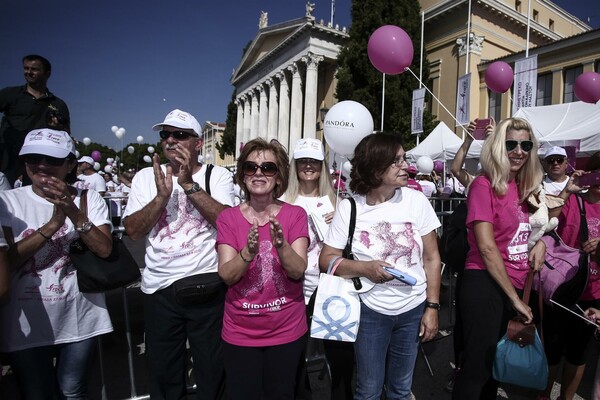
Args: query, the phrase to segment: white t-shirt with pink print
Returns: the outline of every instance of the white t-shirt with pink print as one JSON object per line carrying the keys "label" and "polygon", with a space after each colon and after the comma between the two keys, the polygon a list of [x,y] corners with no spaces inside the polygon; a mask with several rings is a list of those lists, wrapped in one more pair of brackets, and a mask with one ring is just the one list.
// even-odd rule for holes
{"label": "white t-shirt with pink print", "polygon": [[[396,315],[409,311],[422,303],[426,298],[426,276],[423,267],[423,237],[439,227],[440,223],[433,208],[423,193],[405,187],[397,190],[392,198],[384,203],[372,206],[368,205],[364,196],[355,195],[357,210],[356,224],[352,247],[355,258],[362,261],[379,260],[385,261],[404,273],[416,278],[416,284],[412,287],[396,279],[381,284],[376,284],[370,291],[360,294],[361,299],[370,309],[385,315]],[[351,203],[346,199],[338,203],[338,207],[324,243],[339,250],[344,248],[348,237]]]}

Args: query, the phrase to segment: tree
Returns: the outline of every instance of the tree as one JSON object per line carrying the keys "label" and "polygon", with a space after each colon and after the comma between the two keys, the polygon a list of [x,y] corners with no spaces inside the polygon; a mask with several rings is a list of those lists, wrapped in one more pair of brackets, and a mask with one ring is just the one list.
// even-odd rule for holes
{"label": "tree", "polygon": [[[359,102],[369,109],[373,115],[375,130],[381,128],[381,99],[383,74],[372,65],[367,54],[368,41],[372,33],[378,28],[384,25],[396,25],[405,30],[412,39],[414,50],[413,62],[410,67],[412,71],[419,71],[419,65],[421,34],[420,29],[420,6],[418,0],[391,1],[387,0],[353,0],[351,13],[352,23],[349,33],[350,37],[347,45],[343,47],[337,59],[339,68],[336,76],[338,80],[336,96],[339,101],[352,100]],[[412,91],[420,86],[418,80],[408,72],[397,75],[386,75],[385,87],[384,130],[398,133],[404,138],[405,147],[409,147],[415,140],[410,131],[412,104]],[[423,123],[425,132],[433,129],[433,116],[425,110]],[[424,60],[422,79],[424,83],[429,81],[429,64]]]}
{"label": "tree", "polygon": [[216,147],[219,152],[220,157],[223,159],[227,153],[228,154],[235,155],[236,148],[237,144],[236,141],[237,119],[237,107],[234,102],[235,100],[236,92],[234,91],[231,102],[228,104],[227,111],[226,126],[222,136],[221,141],[216,144]]}

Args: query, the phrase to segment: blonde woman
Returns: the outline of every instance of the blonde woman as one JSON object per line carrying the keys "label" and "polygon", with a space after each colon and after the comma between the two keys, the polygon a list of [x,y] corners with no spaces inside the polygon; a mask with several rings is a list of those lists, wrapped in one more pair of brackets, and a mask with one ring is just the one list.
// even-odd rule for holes
{"label": "blonde woman", "polygon": [[496,345],[507,325],[508,320],[517,313],[525,317],[527,324],[533,320],[532,310],[520,298],[529,268],[539,269],[543,265],[545,248],[543,242],[538,242],[528,254],[527,245],[528,237],[531,231],[527,209],[526,198],[539,187],[543,174],[542,167],[537,156],[538,143],[528,122],[521,119],[511,118],[498,123],[493,135],[485,141],[481,155],[482,174],[472,181],[467,199],[468,209],[467,223],[469,248],[458,303],[462,317],[463,337],[463,357],[461,369],[457,376],[453,392],[453,400],[496,399],[498,382],[492,379],[492,368]]}

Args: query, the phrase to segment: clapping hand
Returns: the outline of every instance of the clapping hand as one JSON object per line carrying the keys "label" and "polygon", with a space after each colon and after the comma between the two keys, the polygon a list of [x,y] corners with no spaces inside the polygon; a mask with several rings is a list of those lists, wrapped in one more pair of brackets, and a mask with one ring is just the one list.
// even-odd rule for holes
{"label": "clapping hand", "polygon": [[173,188],[172,175],[172,168],[170,164],[166,164],[166,175],[162,170],[160,164],[160,158],[156,152],[153,156],[153,166],[155,181],[156,186],[159,197],[170,198]]}
{"label": "clapping hand", "polygon": [[270,230],[273,246],[278,249],[282,248],[285,242],[285,239],[283,235],[283,230],[279,221],[272,214],[269,218],[270,226]]}
{"label": "clapping hand", "polygon": [[258,221],[254,218],[253,224],[248,234],[247,240],[247,244],[248,250],[250,254],[252,257],[258,252],[259,248],[259,240],[258,225]]}

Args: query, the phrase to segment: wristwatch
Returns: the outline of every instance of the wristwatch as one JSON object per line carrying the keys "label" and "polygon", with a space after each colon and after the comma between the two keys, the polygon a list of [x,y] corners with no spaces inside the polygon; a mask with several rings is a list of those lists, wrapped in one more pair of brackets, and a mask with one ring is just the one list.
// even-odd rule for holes
{"label": "wristwatch", "polygon": [[76,229],[78,232],[85,233],[89,232],[92,228],[93,227],[93,223],[92,222],[88,220],[88,221],[82,223],[80,226],[76,227]]}
{"label": "wristwatch", "polygon": [[197,192],[203,190],[197,182],[194,182],[192,186],[189,190],[184,190],[184,192],[186,195],[190,195]]}
{"label": "wristwatch", "polygon": [[441,305],[438,303],[437,303],[426,301],[425,303],[425,307],[428,308],[432,308],[439,311],[441,309]]}

